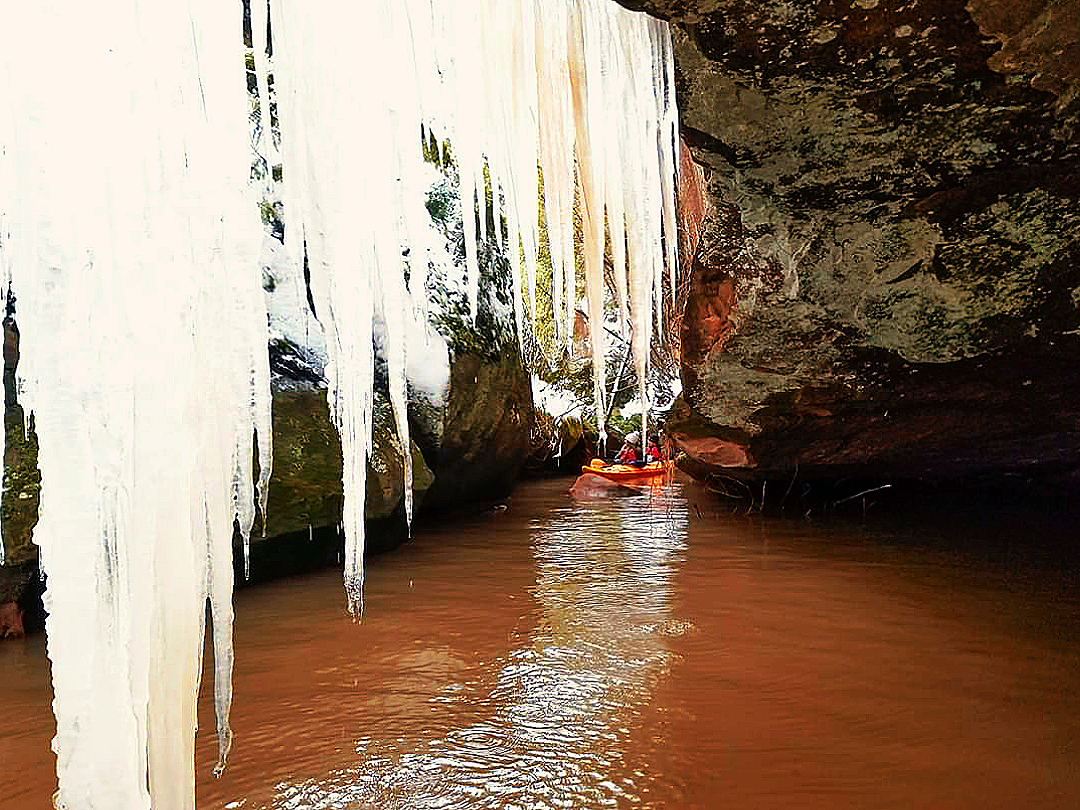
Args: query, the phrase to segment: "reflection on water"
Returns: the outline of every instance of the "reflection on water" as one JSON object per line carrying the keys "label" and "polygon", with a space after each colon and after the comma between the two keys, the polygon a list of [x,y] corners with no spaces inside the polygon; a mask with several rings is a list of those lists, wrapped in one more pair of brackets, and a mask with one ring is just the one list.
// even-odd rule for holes
{"label": "reflection on water", "polygon": [[685,500],[676,493],[657,491],[632,497],[581,502],[559,509],[531,529],[531,546],[535,555],[536,584],[530,589],[539,606],[539,622],[525,642],[501,659],[496,683],[488,694],[465,698],[465,688],[451,683],[435,700],[450,703],[460,700],[480,701],[491,710],[490,716],[417,746],[397,740],[364,738],[358,742],[360,765],[335,772],[330,778],[280,785],[272,806],[286,808],[378,807],[383,808],[572,808],[616,806],[625,801],[639,803],[649,788],[645,772],[628,768],[624,758],[625,740],[651,696],[654,684],[666,674],[672,654],[666,639],[685,630],[688,624],[670,617],[670,583],[673,565],[685,547],[687,513]]}
{"label": "reflection on water", "polygon": [[[425,529],[399,551],[370,560],[364,623],[349,621],[338,573],[328,572],[242,589],[236,596],[235,742],[228,769],[219,781],[210,776],[216,756],[211,687],[203,683],[196,765],[199,810],[415,808],[730,808],[734,810],[1080,808],[1080,606],[1075,525],[1064,524],[1056,547],[1028,515],[950,513],[946,519],[898,525],[772,520],[720,512],[714,499],[687,484],[638,492],[593,482],[567,495],[568,480],[523,484],[505,511]],[[47,674],[41,638],[0,645],[0,810],[46,808],[54,786]]]}

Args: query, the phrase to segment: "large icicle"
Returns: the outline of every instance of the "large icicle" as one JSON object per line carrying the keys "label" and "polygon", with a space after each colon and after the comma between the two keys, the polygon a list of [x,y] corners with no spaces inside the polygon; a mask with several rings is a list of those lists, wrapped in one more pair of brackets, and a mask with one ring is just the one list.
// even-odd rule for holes
{"label": "large icicle", "polygon": [[603,164],[602,81],[600,56],[597,45],[602,37],[597,9],[600,0],[582,0],[576,10],[574,31],[569,46],[571,87],[576,127],[578,175],[581,203],[585,276],[594,384],[594,405],[601,446],[606,442],[605,357],[603,257],[604,253],[604,181]]}
{"label": "large icicle", "polygon": [[[253,371],[250,382],[250,412],[257,433],[259,474],[256,484],[257,501],[262,523],[262,532],[265,537],[269,481],[272,471],[272,428],[270,420],[270,374],[268,353],[265,349],[267,315],[265,298],[261,291],[261,268],[251,264],[252,278],[244,278],[236,287],[236,300],[240,306],[240,317],[247,315],[248,337],[247,347]],[[279,161],[272,120],[269,85],[270,76],[267,4],[262,0],[256,0],[250,4],[254,63],[259,103],[263,152],[266,163],[264,186],[272,202],[275,196],[274,167]],[[250,500],[250,489],[234,492],[241,517],[240,525],[244,546],[244,576],[250,576],[250,534],[252,523],[247,520],[246,508]],[[237,438],[244,443],[237,448],[239,453],[245,453],[250,433]],[[242,458],[244,466],[251,455],[249,450]]]}
{"label": "large icicle", "polygon": [[[543,0],[536,0],[537,14],[543,13],[544,24],[538,25],[536,38],[537,114],[540,124],[540,160],[542,168],[549,251],[552,267],[552,306],[557,338],[563,338],[569,346],[574,300],[573,220],[572,215],[574,191],[574,129],[570,95],[566,92],[569,82],[567,43],[568,27],[568,8],[566,3],[547,3]],[[567,274],[571,275],[568,294],[567,289]]]}
{"label": "large icicle", "polygon": [[[429,80],[419,74],[432,67],[413,46],[431,42],[426,36],[414,44],[412,31],[432,29],[429,6],[416,2],[394,4],[359,2],[345,7],[329,1],[300,4],[273,0],[272,15],[279,75],[286,212],[291,232],[305,235],[317,312],[327,334],[329,399],[333,418],[341,434],[343,458],[344,529],[346,540],[345,582],[350,610],[358,616],[363,608],[364,495],[371,436],[373,397],[373,332],[376,313],[382,322],[393,404],[406,467],[407,508],[411,503],[409,439],[405,411],[406,338],[402,308],[410,304],[402,283],[406,266],[427,261],[421,253],[407,260],[402,254],[426,241],[417,231],[419,218],[408,213],[412,200],[423,200],[425,174],[418,142],[423,118],[420,103]],[[479,150],[456,148],[461,169],[466,226],[473,222],[468,201],[477,190],[473,182],[479,161],[465,162]],[[465,228],[471,291],[476,280],[475,231]],[[376,82],[355,93],[355,75],[397,77],[397,81]],[[354,32],[348,48],[338,44],[337,31]]]}
{"label": "large icicle", "polygon": [[676,250],[677,230],[675,203],[676,194],[678,119],[675,94],[673,48],[669,25],[654,19],[650,23],[650,33],[654,46],[655,94],[655,101],[659,115],[659,125],[657,134],[660,163],[660,175],[663,206],[663,229],[666,265],[669,271],[670,302],[674,305],[677,294]]}
{"label": "large icicle", "polygon": [[266,164],[263,180],[266,192],[272,202],[274,183],[273,168],[278,156],[273,130],[269,89],[270,68],[268,55],[267,26],[268,17],[266,0],[251,0],[250,5],[251,15],[252,49],[253,65],[256,82],[256,94],[259,110],[259,126],[261,154]]}
{"label": "large icicle", "polygon": [[[181,4],[106,0],[98,3],[22,4],[9,9],[0,33],[2,110],[0,216],[5,224],[4,258],[18,302],[23,402],[36,419],[43,487],[35,538],[49,583],[45,598],[57,728],[57,806],[72,808],[194,808],[193,748],[204,612],[208,596],[213,607],[217,696],[224,756],[227,750],[231,671],[231,544],[234,518],[251,507],[251,442],[254,429],[269,449],[268,397],[254,390],[266,386],[265,313],[255,261],[261,226],[249,182],[249,133],[238,5],[230,15],[210,0]],[[73,73],[83,89],[72,93]]]}

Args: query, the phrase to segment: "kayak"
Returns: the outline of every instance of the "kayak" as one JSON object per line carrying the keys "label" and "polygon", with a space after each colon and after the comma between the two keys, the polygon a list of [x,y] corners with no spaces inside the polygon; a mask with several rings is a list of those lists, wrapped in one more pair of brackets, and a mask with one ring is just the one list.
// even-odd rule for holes
{"label": "kayak", "polygon": [[641,467],[623,464],[609,464],[602,459],[593,459],[588,466],[582,466],[582,472],[595,474],[616,481],[646,478],[663,474],[666,468],[664,462],[660,461],[651,462]]}

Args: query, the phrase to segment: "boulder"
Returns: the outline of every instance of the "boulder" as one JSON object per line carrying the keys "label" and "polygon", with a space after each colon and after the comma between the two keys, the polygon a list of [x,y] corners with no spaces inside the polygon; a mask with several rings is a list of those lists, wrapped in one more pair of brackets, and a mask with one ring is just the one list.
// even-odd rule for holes
{"label": "boulder", "polygon": [[433,198],[438,200],[445,243],[445,260],[430,264],[428,278],[431,325],[448,347],[448,365],[445,389],[440,394],[410,397],[410,426],[435,477],[421,508],[431,513],[459,508],[470,501],[483,502],[506,497],[520,474],[529,454],[533,407],[531,377],[524,367],[513,314],[511,269],[504,249],[500,246],[489,207],[489,240],[479,248],[480,287],[476,314],[470,313],[462,284],[465,256],[460,204],[454,184],[446,178],[433,188]]}
{"label": "boulder", "polygon": [[[274,439],[273,465],[267,506],[266,535],[270,537],[335,527],[341,522],[343,498],[341,445],[337,432],[330,420],[324,387],[311,386],[307,389],[293,385],[286,387],[275,386],[272,403]],[[404,492],[403,458],[389,402],[377,393],[373,417],[372,454],[368,463],[365,511],[366,521],[382,521],[398,512]],[[409,442],[412,458],[414,503],[421,503],[434,478],[415,442]],[[374,549],[394,544],[372,536],[370,546]],[[405,539],[403,530],[395,540]]]}
{"label": "boulder", "polygon": [[494,362],[472,353],[456,354],[452,364],[449,390],[443,418],[441,440],[431,449],[436,477],[423,504],[427,511],[438,511],[459,507],[467,501],[497,499],[508,495],[529,453],[529,429],[532,407],[530,378],[523,368],[515,347],[513,354]]}

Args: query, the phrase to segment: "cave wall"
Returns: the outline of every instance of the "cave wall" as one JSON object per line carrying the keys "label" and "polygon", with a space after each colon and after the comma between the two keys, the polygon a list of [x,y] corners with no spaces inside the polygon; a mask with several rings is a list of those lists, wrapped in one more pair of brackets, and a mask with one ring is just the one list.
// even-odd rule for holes
{"label": "cave wall", "polygon": [[668,423],[694,471],[766,479],[773,476],[855,474],[982,481],[1021,479],[1077,485],[1080,444],[1080,351],[1080,77],[1080,4],[1073,2],[982,0],[855,0],[806,4],[741,0],[623,2],[672,20],[682,135],[704,173],[706,206],[691,224],[697,234],[683,334],[683,394]]}

